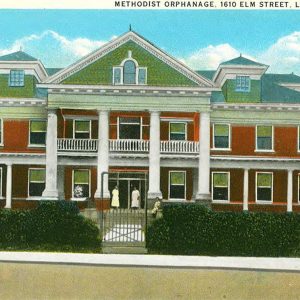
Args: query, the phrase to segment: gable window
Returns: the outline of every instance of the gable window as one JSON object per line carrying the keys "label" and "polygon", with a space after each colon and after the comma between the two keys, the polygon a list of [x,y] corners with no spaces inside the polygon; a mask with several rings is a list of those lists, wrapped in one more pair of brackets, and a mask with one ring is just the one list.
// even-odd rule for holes
{"label": "gable window", "polygon": [[180,122],[170,122],[169,129],[169,139],[172,140],[186,140],[186,123]]}
{"label": "gable window", "polygon": [[81,199],[85,199],[89,197],[90,197],[90,172],[89,170],[77,169],[78,170],[73,170],[73,185],[72,198]]}
{"label": "gable window", "polygon": [[213,172],[212,175],[212,199],[218,201],[229,201],[229,188],[230,174],[227,172]]}
{"label": "gable window", "polygon": [[272,151],[273,149],[273,126],[256,126],[256,150],[263,151]]}
{"label": "gable window", "polygon": [[120,66],[114,66],[113,69],[113,84],[118,85],[123,85],[121,84],[128,85],[137,85],[135,84],[145,85],[147,81],[147,68],[143,67],[139,67],[137,61],[133,60],[135,59],[128,58],[122,62]]}
{"label": "gable window", "polygon": [[73,138],[78,139],[90,139],[91,137],[91,121],[89,120],[74,120],[74,131]]}
{"label": "gable window", "polygon": [[230,147],[230,126],[226,124],[214,124],[213,127],[213,148],[218,149],[229,149]]}
{"label": "gable window", "polygon": [[263,172],[257,172],[256,175],[256,201],[259,202],[272,202],[273,198],[273,173]]}
{"label": "gable window", "polygon": [[139,117],[120,117],[118,118],[119,122],[118,130],[119,134],[119,139],[141,139],[141,118]]}
{"label": "gable window", "polygon": [[24,86],[24,79],[25,75],[24,70],[11,70],[9,76],[9,86],[14,87],[20,87]]}
{"label": "gable window", "polygon": [[250,92],[250,77],[248,76],[241,76],[237,75],[236,78],[236,86],[235,91],[240,92]]}
{"label": "gable window", "polygon": [[3,121],[4,120],[0,119],[0,145],[3,145]]}
{"label": "gable window", "polygon": [[178,199],[182,200],[186,198],[186,172],[184,171],[170,171],[169,174],[169,199]]}
{"label": "gable window", "polygon": [[30,137],[29,139],[30,145],[45,145],[46,143],[46,132],[47,122],[42,120],[32,120],[34,121],[30,121]]}
{"label": "gable window", "polygon": [[29,197],[35,197],[42,196],[42,194],[45,188],[45,169],[37,168],[33,169],[29,169],[29,184],[28,193]]}

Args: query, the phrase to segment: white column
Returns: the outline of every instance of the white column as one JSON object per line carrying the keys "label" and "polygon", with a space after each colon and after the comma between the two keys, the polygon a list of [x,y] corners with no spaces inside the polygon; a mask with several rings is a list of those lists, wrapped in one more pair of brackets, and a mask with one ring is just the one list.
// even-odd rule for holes
{"label": "white column", "polygon": [[294,170],[290,169],[288,171],[287,189],[287,212],[292,212],[293,210],[292,203],[293,205],[293,171]]}
{"label": "white column", "polygon": [[148,199],[162,198],[162,194],[160,188],[160,112],[156,111],[152,111],[150,114],[150,140],[149,163],[149,182]]}
{"label": "white column", "polygon": [[249,182],[249,171],[248,169],[244,169],[243,187],[243,211],[248,211],[248,198]]}
{"label": "white column", "polygon": [[110,193],[108,187],[108,174],[103,176],[103,187],[101,185],[101,177],[103,172],[108,172],[109,168],[109,111],[105,110],[102,110],[97,113],[99,114],[98,119],[98,153],[97,176],[97,189],[94,196],[96,199],[100,199],[102,195],[100,190],[103,188],[103,198],[107,199],[110,198]]}
{"label": "white column", "polygon": [[58,200],[57,177],[57,119],[56,110],[48,110],[47,132],[46,137],[46,184],[44,192],[43,190],[42,198],[52,200]]}
{"label": "white column", "polygon": [[7,164],[6,179],[6,203],[5,208],[11,208],[12,202],[12,164]]}
{"label": "white column", "polygon": [[198,173],[199,171],[198,184],[198,192],[196,196],[196,200],[205,200],[203,201],[211,200],[211,197],[209,189],[210,175],[210,112],[203,112],[200,114],[199,143],[199,166]]}

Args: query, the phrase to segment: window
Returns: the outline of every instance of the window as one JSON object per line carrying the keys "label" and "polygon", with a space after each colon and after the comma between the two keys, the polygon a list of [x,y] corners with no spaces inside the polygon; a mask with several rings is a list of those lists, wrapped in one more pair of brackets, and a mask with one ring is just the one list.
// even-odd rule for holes
{"label": "window", "polygon": [[298,174],[298,201],[300,204],[300,174]]}
{"label": "window", "polygon": [[35,121],[30,121],[30,145],[45,145],[46,143],[46,129],[47,125],[46,121],[40,120],[33,120]]}
{"label": "window", "polygon": [[0,168],[0,197],[2,197],[2,182],[3,178],[2,173],[2,168]]}
{"label": "window", "polygon": [[300,152],[300,126],[298,126],[298,141],[297,139],[298,143],[297,141],[298,147],[297,145],[298,149],[298,152]]}
{"label": "window", "polygon": [[171,122],[169,126],[169,139],[172,140],[186,140],[186,123],[180,122]]}
{"label": "window", "polygon": [[0,145],[3,145],[3,121],[4,120],[0,119]]}
{"label": "window", "polygon": [[230,147],[230,126],[228,125],[218,124],[214,124],[213,127],[213,148],[220,149],[229,149]]}
{"label": "window", "polygon": [[88,170],[83,170],[77,169],[79,170],[73,170],[73,185],[72,198],[83,199],[90,197],[90,171]]}
{"label": "window", "polygon": [[87,120],[88,121],[82,120],[74,120],[74,133],[73,135],[75,139],[90,139],[91,135],[91,121]]}
{"label": "window", "polygon": [[42,196],[42,194],[45,188],[45,169],[29,169],[29,189],[28,193],[29,197],[35,197]]}
{"label": "window", "polygon": [[213,172],[212,175],[212,199],[218,201],[229,201],[229,186],[230,174],[227,172]]}
{"label": "window", "polygon": [[10,71],[9,80],[9,86],[14,87],[20,87],[24,86],[24,70],[12,70]]}
{"label": "window", "polygon": [[271,126],[257,126],[256,129],[256,150],[265,151],[272,151],[273,149],[273,127]]}
{"label": "window", "polygon": [[186,179],[186,172],[182,171],[170,171],[169,174],[169,199],[185,199],[186,197],[185,192],[186,194],[186,189],[185,185]]}
{"label": "window", "polygon": [[125,59],[127,60],[123,61],[121,65],[113,67],[113,84],[117,85],[120,84],[130,85],[137,84],[143,85],[146,84],[147,78],[147,68],[143,67],[139,67],[136,61],[132,59]]}
{"label": "window", "polygon": [[271,173],[262,172],[260,173],[256,173],[256,201],[268,202],[272,202],[273,194],[272,196],[273,182],[273,174]]}
{"label": "window", "polygon": [[250,92],[250,77],[248,76],[236,76],[236,87],[235,91],[240,92]]}
{"label": "window", "polygon": [[141,118],[139,117],[119,117],[119,139],[141,139]]}

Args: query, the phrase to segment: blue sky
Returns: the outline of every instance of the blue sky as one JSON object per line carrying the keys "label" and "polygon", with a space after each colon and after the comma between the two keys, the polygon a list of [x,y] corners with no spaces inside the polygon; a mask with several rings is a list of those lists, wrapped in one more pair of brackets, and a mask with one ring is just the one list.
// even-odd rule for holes
{"label": "blue sky", "polygon": [[32,55],[41,59],[46,66],[55,67],[65,66],[117,36],[127,31],[130,23],[133,29],[155,44],[195,69],[214,69],[220,61],[232,58],[240,53],[270,65],[270,69],[279,72],[289,72],[293,71],[300,74],[300,11],[242,10],[132,10],[0,10],[0,54],[5,54],[20,48]]}

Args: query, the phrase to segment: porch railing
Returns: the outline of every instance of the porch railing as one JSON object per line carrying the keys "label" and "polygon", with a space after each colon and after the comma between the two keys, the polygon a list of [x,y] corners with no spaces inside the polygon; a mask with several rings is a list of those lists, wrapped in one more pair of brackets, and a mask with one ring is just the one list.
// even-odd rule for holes
{"label": "porch railing", "polygon": [[161,141],[161,153],[173,153],[180,154],[178,153],[190,154],[199,153],[199,142],[187,141]]}
{"label": "porch railing", "polygon": [[110,140],[109,143],[109,150],[112,152],[149,152],[149,141],[147,140],[142,140],[122,139],[116,140],[118,139],[114,140]]}
{"label": "porch railing", "polygon": [[[67,152],[97,152],[98,146],[98,139],[76,139],[64,138],[66,139],[58,138],[57,143],[58,151]],[[149,140],[115,139],[117,140],[109,140],[109,151],[112,152],[149,152],[150,144]],[[160,141],[160,153],[181,154],[195,154],[199,153],[199,142],[187,141]]]}
{"label": "porch railing", "polygon": [[57,145],[58,151],[62,151],[71,152],[71,151],[78,152],[97,152],[98,146],[98,140],[96,139],[78,139],[64,138],[61,138],[57,139]]}

